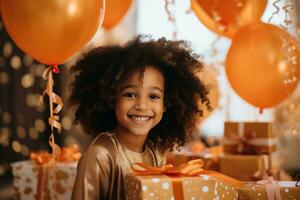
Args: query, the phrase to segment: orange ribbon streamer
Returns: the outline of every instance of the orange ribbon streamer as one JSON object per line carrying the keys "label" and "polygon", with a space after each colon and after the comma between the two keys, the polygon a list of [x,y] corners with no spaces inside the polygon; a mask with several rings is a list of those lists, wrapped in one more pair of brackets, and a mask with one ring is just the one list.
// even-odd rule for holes
{"label": "orange ribbon streamer", "polygon": [[222,181],[227,184],[237,188],[243,186],[245,183],[227,176],[221,173],[214,171],[209,170],[205,170],[203,169],[204,161],[201,159],[195,159],[183,164],[178,167],[174,167],[172,164],[168,164],[161,167],[153,167],[148,165],[144,163],[135,163],[132,167],[132,171],[135,175],[139,176],[156,175],[165,175],[170,176],[175,179],[172,180],[172,181],[174,188],[174,193],[175,199],[181,199],[183,194],[182,180],[178,179],[183,176],[193,176],[206,175],[214,177],[217,179]]}
{"label": "orange ribbon streamer", "polygon": [[[43,92],[43,96],[47,95],[49,96],[50,114],[49,120],[48,120],[51,127],[51,134],[49,138],[49,145],[51,146],[52,150],[52,156],[55,158],[60,155],[61,150],[59,146],[55,144],[54,136],[53,131],[55,127],[58,131],[59,134],[61,131],[61,123],[59,122],[59,118],[58,113],[62,110],[63,104],[62,100],[58,95],[53,92],[53,87],[54,83],[53,79],[52,72],[57,73],[59,73],[59,69],[57,65],[52,65],[54,66],[50,66],[44,71],[43,75],[43,79],[48,81],[47,82],[46,88]],[[53,104],[57,104],[58,105],[54,108],[53,109]]]}
{"label": "orange ribbon streamer", "polygon": [[266,189],[267,195],[267,199],[270,200],[280,200],[282,199],[280,193],[280,187],[277,182],[278,181],[275,181],[273,177],[267,177],[262,180],[258,181],[257,180],[257,184],[264,185]]}

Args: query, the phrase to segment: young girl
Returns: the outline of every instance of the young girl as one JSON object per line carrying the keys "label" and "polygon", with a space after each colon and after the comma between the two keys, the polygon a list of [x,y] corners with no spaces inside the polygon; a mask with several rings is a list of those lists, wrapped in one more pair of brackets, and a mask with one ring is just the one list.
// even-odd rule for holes
{"label": "young girl", "polygon": [[99,47],[87,53],[74,67],[74,71],[78,72],[72,85],[72,90],[70,102],[76,106],[75,115],[75,122],[80,123],[88,134],[94,135],[95,139],[83,155],[78,165],[77,175],[73,191],[72,200],[109,199],[125,199],[124,179],[134,162],[142,162],[157,167],[165,164],[164,152],[176,145],[183,145],[189,134],[195,127],[195,120],[202,111],[198,109],[200,103],[205,104],[209,109],[210,105],[207,96],[208,92],[201,81],[194,74],[203,67],[197,58],[183,41],[169,41],[165,39],[153,40],[139,37],[123,46],[117,46]]}

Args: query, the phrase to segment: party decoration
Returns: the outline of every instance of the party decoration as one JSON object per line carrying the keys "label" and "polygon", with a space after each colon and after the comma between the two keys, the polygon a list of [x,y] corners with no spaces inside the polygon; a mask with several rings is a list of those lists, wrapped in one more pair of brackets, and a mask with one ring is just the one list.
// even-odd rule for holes
{"label": "party decoration", "polygon": [[20,1],[16,0],[10,0],[8,1],[1,1],[1,12],[4,25],[8,33],[15,43],[25,52],[42,63],[50,65],[63,63],[87,44],[97,30],[103,18],[103,1],[99,0],[84,1],[80,0],[66,0],[62,1],[56,0],[24,0]]}
{"label": "party decoration", "polygon": [[213,111],[215,109],[218,107],[219,103],[219,98],[220,94],[217,80],[216,79],[216,72],[215,72],[207,66],[202,70],[197,75],[202,82],[207,86],[207,88],[209,91],[208,97],[212,106],[213,110],[209,110],[208,110],[206,106],[201,104],[200,107],[203,111],[203,116],[198,120],[201,122],[203,122]]}
{"label": "party decoration", "polygon": [[258,21],[261,17],[265,9],[267,4],[267,0],[215,0],[211,1],[205,0],[191,0],[191,5],[192,9],[195,13],[199,20],[208,28],[214,32],[223,36],[232,38],[239,28],[254,21]]}
{"label": "party decoration", "polygon": [[105,3],[105,14],[103,23],[103,27],[106,29],[110,29],[120,22],[127,12],[130,7],[132,3],[132,0],[107,0]]}
{"label": "party decoration", "polygon": [[226,75],[232,87],[237,93],[242,98],[249,103],[261,109],[272,107],[284,100],[293,92],[297,85],[300,75],[299,61],[300,57],[300,50],[298,45],[294,38],[286,31],[274,25],[257,22],[246,26],[239,31],[235,36],[228,52],[225,65],[226,65]]}

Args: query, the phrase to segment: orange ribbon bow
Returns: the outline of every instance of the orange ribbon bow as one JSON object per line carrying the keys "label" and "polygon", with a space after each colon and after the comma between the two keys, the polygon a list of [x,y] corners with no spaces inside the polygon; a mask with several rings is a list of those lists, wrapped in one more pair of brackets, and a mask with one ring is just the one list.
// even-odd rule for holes
{"label": "orange ribbon bow", "polygon": [[76,145],[74,144],[69,147],[63,147],[60,154],[56,157],[55,158],[49,153],[45,151],[36,152],[34,153],[30,153],[30,159],[34,161],[39,165],[50,164],[57,162],[55,161],[64,162],[72,162],[80,160],[81,154],[79,151],[79,147]]}
{"label": "orange ribbon bow", "polygon": [[174,167],[173,165],[169,164],[165,165],[161,167],[154,167],[147,165],[143,163],[136,163],[132,166],[132,170],[134,174],[138,176],[153,175],[158,175],[177,176],[193,176],[206,175],[214,177],[217,179],[222,181],[234,187],[240,187],[244,185],[245,183],[227,176],[221,173],[215,171],[209,170],[205,170],[203,169],[204,161],[201,159],[195,159],[183,164],[178,167]]}

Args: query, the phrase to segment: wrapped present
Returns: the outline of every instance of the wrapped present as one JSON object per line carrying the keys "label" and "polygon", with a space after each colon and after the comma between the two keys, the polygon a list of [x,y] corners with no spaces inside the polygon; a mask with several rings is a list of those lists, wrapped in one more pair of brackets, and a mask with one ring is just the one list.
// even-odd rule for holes
{"label": "wrapped present", "polygon": [[47,185],[46,168],[45,166],[41,166],[36,164],[34,161],[29,160],[27,161],[21,161],[13,163],[12,164],[12,171],[14,178],[13,182],[13,186],[15,191],[15,198],[18,199],[28,200],[45,199],[45,200],[50,199]]}
{"label": "wrapped present", "polygon": [[272,155],[242,155],[226,154],[222,156],[220,156],[220,172],[224,174],[239,180],[244,181],[251,181],[255,180],[260,179],[260,175],[264,175],[263,174],[259,174],[256,172],[262,172],[260,173],[269,172],[273,172],[274,178],[279,179],[279,178],[276,174],[275,169],[281,169],[276,167],[272,166]]}
{"label": "wrapped present", "polygon": [[238,189],[238,191],[239,199],[244,200],[281,200],[279,199],[286,200],[296,200],[300,199],[300,187],[296,187],[296,182],[294,181],[275,181],[271,178],[265,178],[267,179],[261,181],[249,183]]}
{"label": "wrapped present", "polygon": [[37,200],[41,199],[45,200],[64,199],[71,199],[71,195],[73,186],[75,180],[77,167],[77,162],[67,163],[58,163],[55,165],[37,165],[34,161],[28,160],[16,162],[12,164],[12,170],[14,178],[13,184],[15,192],[16,199],[31,200]]}
{"label": "wrapped present", "polygon": [[71,199],[71,197],[77,171],[77,162],[68,163],[64,163],[60,162],[55,165],[56,166],[51,166],[48,170],[48,183],[49,195],[51,200],[67,200]]}
{"label": "wrapped present", "polygon": [[[75,180],[77,169],[77,162],[80,156],[79,152],[73,147],[68,148],[63,148],[61,153],[57,161],[53,160],[51,154],[46,152],[32,153],[30,158],[33,160],[28,160],[16,162],[11,164],[14,178],[13,180],[13,184],[15,192],[15,198],[22,200],[40,200],[71,199],[71,195],[73,186]],[[68,154],[69,156],[65,155]]]}
{"label": "wrapped present", "polygon": [[224,149],[224,153],[243,154],[267,154],[276,151],[277,147],[277,138],[274,131],[273,132],[273,127],[272,123],[262,122],[225,122],[224,135],[223,143]]}
{"label": "wrapped present", "polygon": [[127,200],[153,199],[157,200],[173,199],[177,200],[182,199],[234,199],[238,198],[237,187],[245,184],[216,172],[201,169],[197,163],[200,159],[194,160],[187,163],[178,168],[168,165],[161,167],[163,168],[146,167],[142,164],[143,170],[134,170],[134,174],[127,174],[125,179],[126,197]]}

